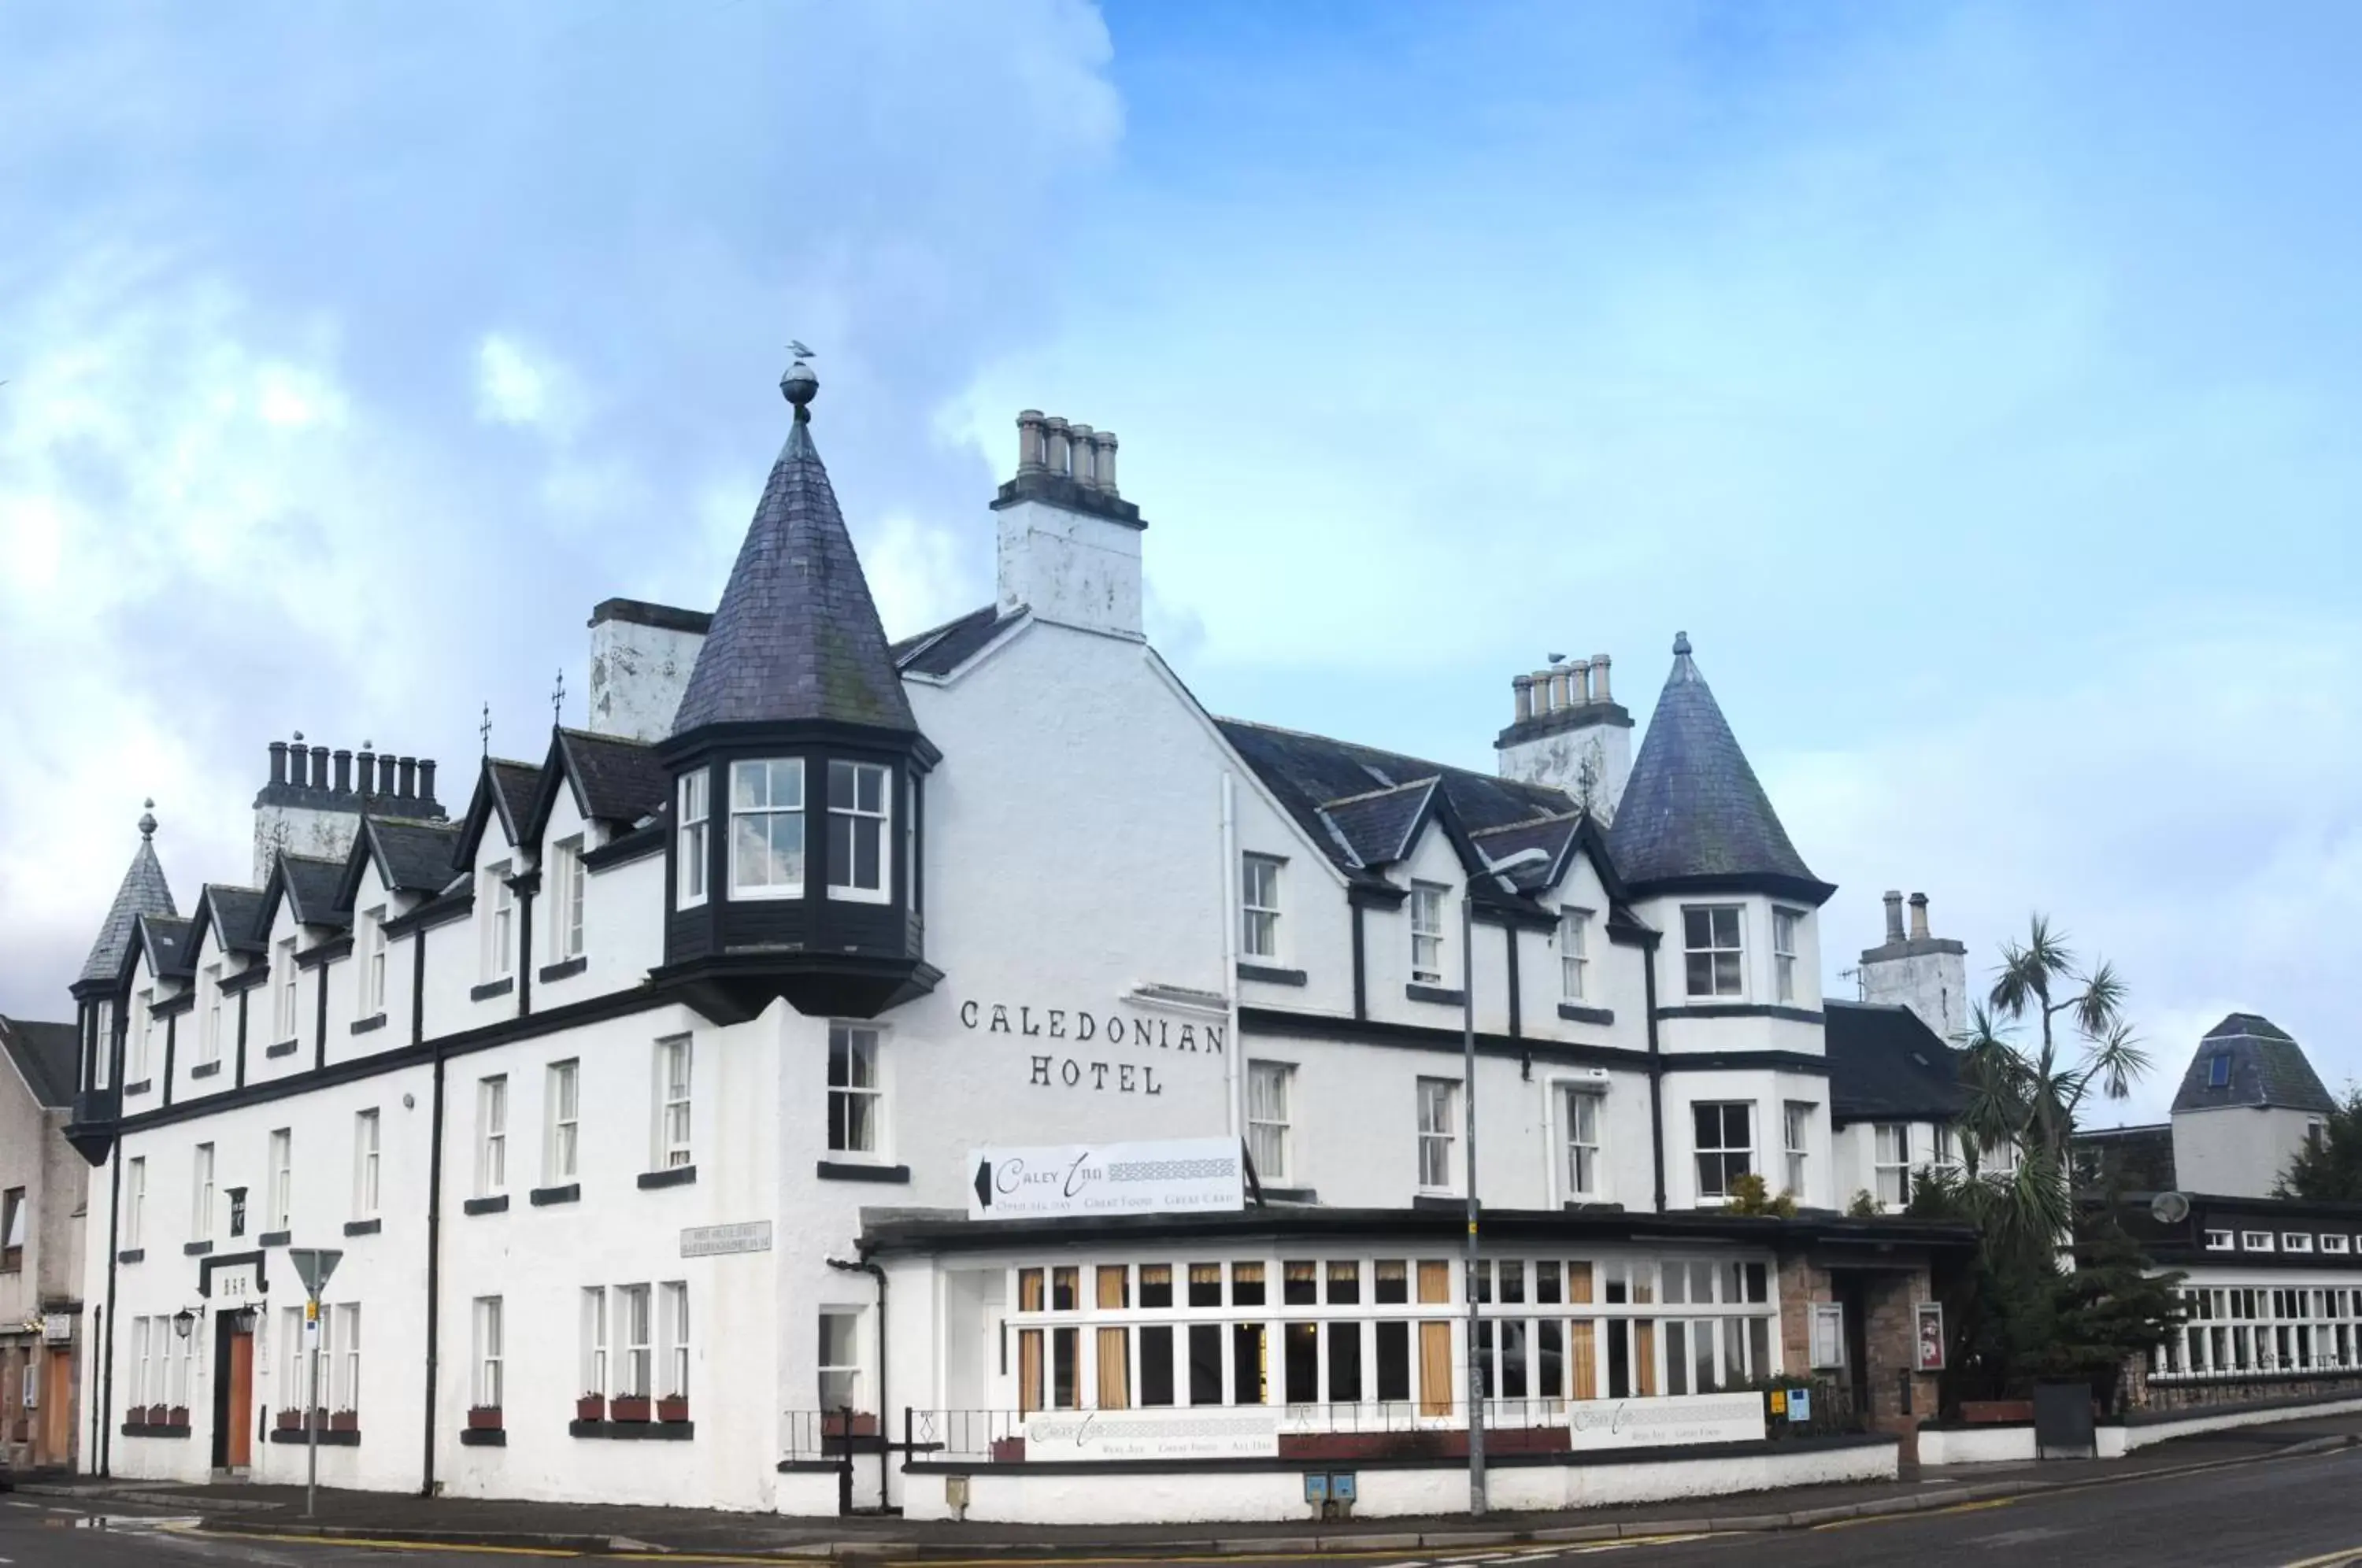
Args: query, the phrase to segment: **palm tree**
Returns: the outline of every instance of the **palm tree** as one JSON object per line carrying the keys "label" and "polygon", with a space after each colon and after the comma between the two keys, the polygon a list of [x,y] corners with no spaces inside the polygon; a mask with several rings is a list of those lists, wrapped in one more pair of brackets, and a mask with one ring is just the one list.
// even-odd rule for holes
{"label": "palm tree", "polygon": [[[1987,1002],[1972,1008],[1970,1026],[1960,1037],[1970,1099],[1962,1119],[1972,1169],[1978,1151],[2012,1143],[2021,1152],[2019,1179],[2063,1191],[2078,1111],[2092,1092],[2121,1101],[2151,1062],[2122,1015],[2127,988],[2110,963],[2102,960],[2086,973],[2044,915],[2035,913],[2025,943],[2008,943]],[[2015,1035],[2029,1026],[2038,1031],[2038,1043],[2021,1046]],[[2062,1060],[2062,1031],[2075,1050],[2072,1061]]]}

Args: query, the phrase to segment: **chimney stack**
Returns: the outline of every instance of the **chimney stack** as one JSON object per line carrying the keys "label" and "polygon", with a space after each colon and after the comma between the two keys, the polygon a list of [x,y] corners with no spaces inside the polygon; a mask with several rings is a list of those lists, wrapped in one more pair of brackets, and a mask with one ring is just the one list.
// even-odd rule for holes
{"label": "chimney stack", "polygon": [[1909,902],[1911,909],[1911,938],[1915,941],[1925,941],[1929,935],[1927,914],[1928,898],[1924,892],[1915,892],[1910,895]]}
{"label": "chimney stack", "polygon": [[1899,944],[1904,940],[1903,911],[1904,894],[1899,890],[1889,890],[1882,895],[1885,911],[1886,940],[1889,944]]}

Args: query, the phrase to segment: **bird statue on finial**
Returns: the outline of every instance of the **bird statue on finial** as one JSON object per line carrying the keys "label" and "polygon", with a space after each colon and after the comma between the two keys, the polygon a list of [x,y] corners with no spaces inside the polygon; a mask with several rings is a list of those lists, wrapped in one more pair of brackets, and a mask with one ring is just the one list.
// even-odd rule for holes
{"label": "bird statue on finial", "polygon": [[816,394],[818,383],[816,376],[807,362],[814,352],[797,340],[790,340],[788,348],[795,361],[779,381],[782,394],[795,409],[795,420],[800,424],[809,421],[809,405]]}

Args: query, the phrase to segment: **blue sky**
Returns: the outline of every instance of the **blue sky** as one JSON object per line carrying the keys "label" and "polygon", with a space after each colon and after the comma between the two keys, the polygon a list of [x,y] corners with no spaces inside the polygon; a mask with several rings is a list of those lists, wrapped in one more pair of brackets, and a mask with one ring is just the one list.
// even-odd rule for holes
{"label": "blue sky", "polygon": [[988,487],[1010,467],[1012,412],[1036,405],[1120,432],[1125,490],[1148,514],[1153,633],[1215,709],[1485,767],[1512,674],[1554,651],[1614,654],[1619,695],[1643,715],[1683,628],[1810,865],[1843,888],[1823,920],[1831,976],[1877,933],[1882,888],[1925,889],[1979,967],[2036,907],[2122,966],[2163,1068],[2128,1111],[2156,1114],[2199,1031],[2234,1006],[2267,1012],[2304,1040],[2333,1087],[2362,1070],[2341,944],[2362,920],[2356,802],[2362,293],[2352,283],[2362,121],[2347,102],[2362,17],[2341,6],[2277,7],[2269,30],[2176,6],[815,6],[701,0],[663,6],[11,6],[0,17],[0,1011],[54,1014],[153,794],[177,887],[244,877],[246,810],[271,737],[389,744],[465,764],[488,701],[498,750],[537,756],[557,668],[579,692],[586,610],[610,593],[710,604],[781,430],[773,383],[790,335],[821,349],[820,436],[893,630],[917,629],[989,593]]}

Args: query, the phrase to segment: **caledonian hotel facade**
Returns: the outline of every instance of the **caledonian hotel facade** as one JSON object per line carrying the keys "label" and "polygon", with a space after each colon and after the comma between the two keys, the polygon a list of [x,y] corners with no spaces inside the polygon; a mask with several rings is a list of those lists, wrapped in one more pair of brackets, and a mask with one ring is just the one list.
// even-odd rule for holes
{"label": "caledonian hotel facade", "polygon": [[[1637,752],[1604,655],[1518,675],[1491,775],[1206,712],[1144,638],[1143,517],[1118,490],[1114,436],[1025,413],[1015,474],[991,501],[999,572],[994,602],[900,644],[885,635],[813,436],[814,375],[800,362],[782,381],[794,418],[712,613],[612,599],[593,612],[589,728],[557,730],[538,760],[488,759],[445,807],[432,761],[272,741],[247,880],[171,888],[149,818],[75,993],[83,1051],[72,1138],[92,1164],[82,1410],[86,1464],[123,1477],[292,1479],[315,1434],[326,1484],[468,1495],[1051,1520],[1297,1516],[1312,1475],[1354,1474],[1363,1513],[1462,1508],[1471,1371],[1485,1392],[1496,1507],[1556,1505],[1893,1472],[1934,1391],[1913,1358],[1915,1312],[1969,1238],[1946,1226],[1842,1215],[1874,1174],[1868,1128],[1843,1122],[1832,1059],[1941,1049],[1908,1010],[1824,999],[1817,913],[1831,893],[1792,845],[1683,637]],[[1178,1176],[1228,1172],[1242,1199],[1197,1211],[1005,1215],[977,1176],[989,1153],[1171,1141]],[[340,1250],[319,1319],[317,1386],[290,1247]],[[1470,1093],[1480,1105],[1483,1264],[1463,1266]],[[1812,1377],[1822,1407],[1809,1425],[1766,1424],[1765,1381]],[[1747,1175],[1799,1200],[1792,1220],[1727,1210]],[[1462,1001],[1475,1016],[1475,1082],[1462,1071]]]}

